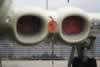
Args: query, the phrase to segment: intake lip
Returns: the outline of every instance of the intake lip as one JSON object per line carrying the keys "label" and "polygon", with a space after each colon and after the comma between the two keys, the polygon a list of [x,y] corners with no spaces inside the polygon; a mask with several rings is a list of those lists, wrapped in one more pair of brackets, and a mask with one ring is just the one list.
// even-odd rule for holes
{"label": "intake lip", "polygon": [[59,10],[57,14],[58,14],[57,17],[57,21],[59,25],[59,35],[61,38],[62,39],[67,43],[69,43],[73,44],[78,43],[85,40],[89,35],[90,34],[92,23],[91,25],[91,20],[87,14],[85,14],[87,13],[78,8],[72,7],[67,7],[69,8],[64,8]]}
{"label": "intake lip", "polygon": [[43,9],[39,8],[36,9],[36,7],[34,8],[35,7],[31,8],[27,8],[15,10],[14,16],[12,18],[13,23],[12,24],[13,29],[15,38],[17,41],[17,42],[27,46],[33,45],[37,43],[39,43],[45,39],[48,35],[48,23],[49,17],[47,13],[48,12]]}

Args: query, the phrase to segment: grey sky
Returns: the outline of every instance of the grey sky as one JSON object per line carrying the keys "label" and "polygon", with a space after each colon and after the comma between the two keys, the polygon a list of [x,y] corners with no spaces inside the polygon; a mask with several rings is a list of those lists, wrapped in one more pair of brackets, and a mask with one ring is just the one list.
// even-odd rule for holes
{"label": "grey sky", "polygon": [[[81,7],[79,8],[86,10],[84,11],[93,12],[100,12],[100,0],[70,0],[70,2],[68,5],[67,0],[48,0],[48,5],[49,10],[53,10],[61,8],[68,6],[72,6]],[[47,0],[12,0],[14,1],[14,5],[17,7],[22,7],[25,6],[23,7],[28,6],[38,6],[44,8],[46,8],[46,2]]]}

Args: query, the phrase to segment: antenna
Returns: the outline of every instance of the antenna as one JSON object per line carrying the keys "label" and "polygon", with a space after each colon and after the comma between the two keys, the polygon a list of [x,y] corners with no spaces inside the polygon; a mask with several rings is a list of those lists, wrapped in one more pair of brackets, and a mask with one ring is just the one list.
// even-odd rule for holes
{"label": "antenna", "polygon": [[67,6],[70,6],[70,0],[66,0]]}
{"label": "antenna", "polygon": [[70,1],[71,0],[67,0],[68,4]]}
{"label": "antenna", "polygon": [[48,0],[46,0],[46,9],[48,9]]}

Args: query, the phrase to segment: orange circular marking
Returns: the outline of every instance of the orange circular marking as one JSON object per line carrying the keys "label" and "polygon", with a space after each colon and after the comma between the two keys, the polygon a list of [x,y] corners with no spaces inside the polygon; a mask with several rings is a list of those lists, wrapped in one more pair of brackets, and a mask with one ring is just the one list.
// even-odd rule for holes
{"label": "orange circular marking", "polygon": [[49,20],[48,27],[48,31],[52,33],[55,33],[57,30],[57,22],[53,20],[51,20],[50,22]]}

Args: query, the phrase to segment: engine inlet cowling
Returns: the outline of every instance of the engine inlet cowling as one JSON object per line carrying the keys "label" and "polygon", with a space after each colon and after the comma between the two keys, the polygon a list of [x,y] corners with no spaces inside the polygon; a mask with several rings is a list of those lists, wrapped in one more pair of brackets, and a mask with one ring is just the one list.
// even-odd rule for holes
{"label": "engine inlet cowling", "polygon": [[14,16],[12,17],[11,18],[13,22],[12,21],[12,25],[13,29],[15,38],[17,42],[22,44],[23,45],[29,46],[27,45],[33,45],[39,43],[45,39],[48,35],[48,23],[49,17],[47,13],[44,9],[39,8],[35,9],[37,8],[25,8],[23,9],[15,10]]}
{"label": "engine inlet cowling", "polygon": [[57,18],[59,25],[59,34],[62,40],[63,40],[67,43],[69,43],[73,44],[78,43],[85,40],[89,35],[91,30],[91,25],[92,25],[91,21],[89,17],[85,12],[78,8],[68,7],[70,8],[65,8],[60,10],[58,13],[58,17]]}

